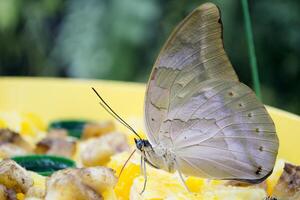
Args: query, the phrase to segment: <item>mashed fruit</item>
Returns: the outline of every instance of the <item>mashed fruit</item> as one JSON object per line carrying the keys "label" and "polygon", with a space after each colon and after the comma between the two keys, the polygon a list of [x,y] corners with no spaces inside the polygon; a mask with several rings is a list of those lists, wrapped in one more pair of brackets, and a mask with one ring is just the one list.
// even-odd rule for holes
{"label": "mashed fruit", "polygon": [[[195,177],[186,177],[185,180],[189,191],[186,190],[177,173],[172,174],[161,170],[155,169],[147,164],[147,182],[145,191],[141,194],[145,180],[140,170],[140,156],[136,153],[128,162],[119,177],[120,172],[131,152],[134,148],[132,140],[132,136],[128,136],[128,141],[129,147],[124,146],[123,140],[116,145],[109,156],[111,156],[109,160],[105,165],[115,171],[115,175],[118,179],[116,185],[105,190],[102,195],[104,199],[115,199],[124,200],[128,199],[137,200],[157,200],[162,199],[183,200],[187,199],[224,200],[241,200],[245,199],[254,200],[261,200],[273,193],[273,190],[279,179],[283,171],[285,161],[278,159],[275,166],[272,175],[262,184],[253,186],[239,186],[227,184],[229,181],[211,180]],[[21,136],[32,145],[34,145],[43,138],[45,138],[46,132],[46,126],[40,118],[33,114],[23,113],[0,113],[0,128],[8,128],[20,133]],[[32,192],[45,192],[46,188],[47,177],[41,176],[34,172],[30,172],[32,178],[34,182]],[[85,159],[83,163],[81,153],[91,142],[84,141],[79,140],[76,154],[73,158],[79,167],[89,167],[84,165]],[[111,136],[99,136],[95,143],[103,145],[106,141],[111,142],[110,140],[99,140],[99,137],[113,137]],[[25,195],[21,192],[16,194],[17,199],[21,200],[25,199]],[[121,149],[124,152],[117,151]]]}

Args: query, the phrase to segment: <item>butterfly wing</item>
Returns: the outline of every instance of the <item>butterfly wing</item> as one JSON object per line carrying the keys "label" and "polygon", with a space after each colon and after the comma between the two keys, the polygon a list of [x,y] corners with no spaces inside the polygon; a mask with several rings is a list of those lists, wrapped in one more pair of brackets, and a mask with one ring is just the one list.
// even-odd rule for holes
{"label": "butterfly wing", "polygon": [[215,5],[209,3],[201,6],[192,13],[177,26],[162,49],[157,59],[150,76],[146,93],[145,106],[145,115],[146,127],[148,131],[148,139],[153,143],[157,143],[160,126],[162,122],[166,117],[171,104],[180,103],[175,99],[179,92],[188,92],[195,89],[200,83],[213,79],[225,79],[239,81],[224,50],[222,38],[222,26],[218,9]]}
{"label": "butterfly wing", "polygon": [[[175,149],[177,161],[182,173],[210,178],[227,179],[239,179],[254,182],[262,180],[272,171],[278,150],[278,140],[275,131],[274,125],[264,106],[256,99],[255,95],[250,88],[243,84],[230,81],[216,81],[207,85],[209,90],[202,90],[198,93],[193,94],[192,101],[188,101],[182,104],[175,114],[170,114],[166,125],[164,121],[162,128],[170,132],[171,140]],[[201,103],[196,103],[191,107],[192,102],[201,102],[198,99],[207,99]],[[189,113],[187,117],[179,113]],[[211,84],[216,86],[211,89]]]}
{"label": "butterfly wing", "polygon": [[219,10],[214,4],[208,3],[201,6],[190,14],[174,31],[162,49],[152,71],[148,84],[145,102],[145,120],[148,139],[154,147],[159,144],[174,150],[179,170],[188,175],[192,175],[211,178],[230,179],[260,180],[272,171],[278,148],[278,141],[273,123],[262,103],[257,100],[252,90],[242,83],[240,83],[224,50],[222,38],[222,27]]}

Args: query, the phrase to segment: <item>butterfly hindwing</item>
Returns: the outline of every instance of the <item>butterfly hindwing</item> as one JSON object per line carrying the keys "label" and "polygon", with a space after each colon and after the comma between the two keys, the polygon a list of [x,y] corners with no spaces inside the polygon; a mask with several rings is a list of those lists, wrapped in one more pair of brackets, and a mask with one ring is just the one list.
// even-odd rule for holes
{"label": "butterfly hindwing", "polygon": [[[220,90],[216,87],[214,92],[210,91],[213,94],[206,98],[208,92],[201,92],[193,98],[207,99],[204,103],[200,104],[196,103],[197,107],[191,111],[190,106],[181,105],[180,110],[175,116],[169,119],[170,123],[168,127],[175,149],[177,157],[177,161],[183,173],[193,175],[199,176],[198,171],[195,175],[195,167],[203,173],[208,178],[231,179],[243,179],[255,182],[256,179],[260,179],[266,176],[272,171],[276,157],[278,148],[278,141],[273,122],[263,105],[257,100],[251,89],[241,83],[221,87]],[[180,129],[175,130],[177,121],[184,122]],[[190,104],[194,102],[188,101],[184,104]],[[179,113],[190,113],[185,116]],[[189,112],[183,110],[188,108]]]}

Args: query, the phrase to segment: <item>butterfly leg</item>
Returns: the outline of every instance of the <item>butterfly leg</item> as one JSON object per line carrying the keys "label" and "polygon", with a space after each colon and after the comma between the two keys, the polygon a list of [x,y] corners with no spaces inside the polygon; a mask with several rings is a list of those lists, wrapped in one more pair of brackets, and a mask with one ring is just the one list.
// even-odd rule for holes
{"label": "butterfly leg", "polygon": [[141,190],[140,195],[142,195],[146,188],[147,178],[146,167],[146,163],[143,156],[141,158],[141,171],[144,175],[144,183],[142,191]]}
{"label": "butterfly leg", "polygon": [[175,161],[176,170],[177,170],[181,180],[185,188],[188,192],[191,192],[186,184],[185,180],[184,179],[178,164],[176,160]]}
{"label": "butterfly leg", "polygon": [[143,162],[145,162],[144,159],[143,155],[142,157],[141,155],[140,166],[140,170],[141,174],[144,174],[143,166]]}

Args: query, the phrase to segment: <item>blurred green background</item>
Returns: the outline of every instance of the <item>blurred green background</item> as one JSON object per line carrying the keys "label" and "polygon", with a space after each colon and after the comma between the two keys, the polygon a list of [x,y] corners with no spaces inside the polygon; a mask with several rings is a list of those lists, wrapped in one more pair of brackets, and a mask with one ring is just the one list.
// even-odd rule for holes
{"label": "blurred green background", "polygon": [[[0,0],[0,76],[40,76],[94,78],[142,82],[146,82],[154,62],[162,45],[174,27],[192,10],[206,1],[197,0],[76,0]],[[263,102],[276,107],[300,114],[300,1],[292,0],[254,0],[249,2],[250,12],[252,19],[253,30],[260,76]],[[246,42],[242,9],[240,0],[213,1],[221,8],[224,28],[224,41],[226,50],[241,80],[252,87],[251,69],[249,65],[248,50]]]}

